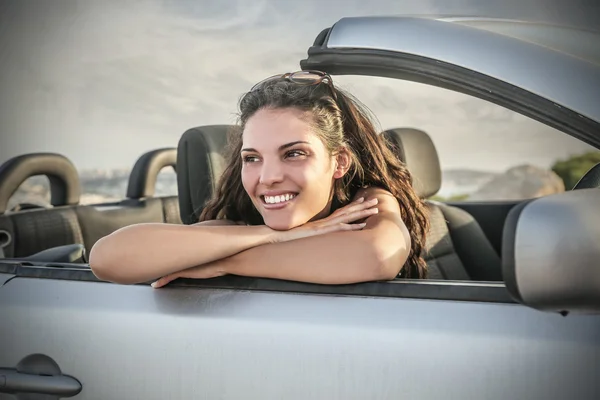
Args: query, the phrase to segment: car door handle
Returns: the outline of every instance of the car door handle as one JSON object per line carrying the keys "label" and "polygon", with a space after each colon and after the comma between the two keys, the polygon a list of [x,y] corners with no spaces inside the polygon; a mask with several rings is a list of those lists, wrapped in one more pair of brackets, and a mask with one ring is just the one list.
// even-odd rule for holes
{"label": "car door handle", "polygon": [[[71,397],[76,395],[82,391],[82,385],[78,380],[70,376],[62,374],[57,364],[51,358],[41,354],[33,354],[20,361],[16,368],[0,368],[0,393],[21,394],[41,394],[45,400],[48,395],[53,395],[57,399],[64,397]],[[36,399],[31,396],[27,398]]]}
{"label": "car door handle", "polygon": [[75,395],[81,391],[81,384],[73,378],[68,376],[49,376],[35,375],[19,372],[15,370],[5,369],[0,369],[0,393],[31,393],[50,394],[65,397],[70,397]]}

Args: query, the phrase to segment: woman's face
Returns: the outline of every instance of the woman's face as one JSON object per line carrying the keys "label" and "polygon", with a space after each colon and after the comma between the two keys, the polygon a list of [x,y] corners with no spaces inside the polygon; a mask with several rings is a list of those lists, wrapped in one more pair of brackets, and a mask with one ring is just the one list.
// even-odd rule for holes
{"label": "woman's face", "polygon": [[243,134],[243,142],[241,154],[243,165],[241,174],[243,186],[268,227],[278,230],[287,230],[301,225],[311,220],[323,218],[329,214],[333,183],[342,174],[335,157],[329,154],[320,138],[315,134],[307,119],[306,114],[294,108],[285,109],[261,109],[248,119]]}

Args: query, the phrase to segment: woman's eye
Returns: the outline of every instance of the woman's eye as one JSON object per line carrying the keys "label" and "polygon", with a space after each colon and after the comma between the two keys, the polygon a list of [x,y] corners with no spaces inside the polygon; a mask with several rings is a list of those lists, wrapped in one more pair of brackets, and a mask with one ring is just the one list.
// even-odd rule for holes
{"label": "woman's eye", "polygon": [[243,159],[244,163],[248,163],[255,162],[258,160],[258,157],[254,156],[244,156]]}
{"label": "woman's eye", "polygon": [[286,154],[287,157],[291,157],[295,158],[295,157],[307,155],[302,151],[298,150],[292,150],[287,153]]}

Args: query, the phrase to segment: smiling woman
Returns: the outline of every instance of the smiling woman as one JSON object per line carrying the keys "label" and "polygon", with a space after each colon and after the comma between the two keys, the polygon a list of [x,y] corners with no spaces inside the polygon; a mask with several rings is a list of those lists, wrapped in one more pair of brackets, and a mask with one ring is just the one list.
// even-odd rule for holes
{"label": "smiling woman", "polygon": [[428,224],[425,207],[412,188],[412,178],[404,164],[397,159],[388,146],[383,135],[379,135],[363,107],[347,93],[334,87],[330,76],[317,71],[303,71],[269,78],[256,85],[240,100],[240,133],[231,143],[227,166],[218,184],[214,197],[203,210],[198,224],[187,226],[144,224],[126,227],[98,241],[90,253],[90,267],[99,278],[122,283],[134,283],[157,279],[153,286],[160,287],[179,277],[206,278],[230,274],[332,284],[339,284],[392,279],[398,277],[423,278],[427,276],[425,263],[421,256]]}

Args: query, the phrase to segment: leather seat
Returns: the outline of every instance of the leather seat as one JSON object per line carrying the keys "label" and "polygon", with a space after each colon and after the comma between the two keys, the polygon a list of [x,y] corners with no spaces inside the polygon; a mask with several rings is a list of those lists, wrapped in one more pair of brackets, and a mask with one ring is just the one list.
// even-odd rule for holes
{"label": "leather seat", "polygon": [[127,199],[130,199],[132,204],[147,202],[153,200],[162,202],[164,222],[174,224],[181,224],[182,222],[180,218],[178,196],[174,195],[157,197],[155,194],[155,190],[159,173],[165,168],[172,167],[176,174],[177,149],[168,147],[152,150],[145,153],[137,160],[130,174],[127,190]]}
{"label": "leather seat", "polygon": [[192,224],[196,223],[203,208],[213,195],[218,180],[225,168],[224,151],[226,147],[228,134],[238,127],[234,125],[211,125],[209,126],[201,126],[189,129],[182,135],[177,148],[177,181],[179,200],[179,208],[181,220],[184,224]]}
{"label": "leather seat", "polygon": [[585,173],[583,177],[577,182],[573,189],[573,190],[595,188],[600,188],[600,163],[598,163]]}
{"label": "leather seat", "polygon": [[[82,231],[75,210],[78,206],[81,192],[79,177],[76,169],[69,159],[62,155],[54,153],[32,153],[17,156],[8,160],[0,166],[0,258],[25,257],[47,249],[65,245],[84,243]],[[21,184],[31,177],[37,175],[43,175],[47,177],[50,184],[51,203],[52,208],[39,207],[22,209],[18,206],[13,209],[9,209],[9,201]]]}
{"label": "leather seat", "polygon": [[[502,273],[500,257],[494,249],[476,220],[468,213],[460,208],[446,205],[437,201],[425,200],[430,212],[430,230],[427,238],[424,256],[427,262],[430,279],[502,281]],[[420,198],[427,199],[434,195],[440,190],[442,177],[440,163],[436,148],[431,139],[424,131],[408,128],[389,129],[382,133],[400,159],[405,162],[413,177],[413,185]]]}

